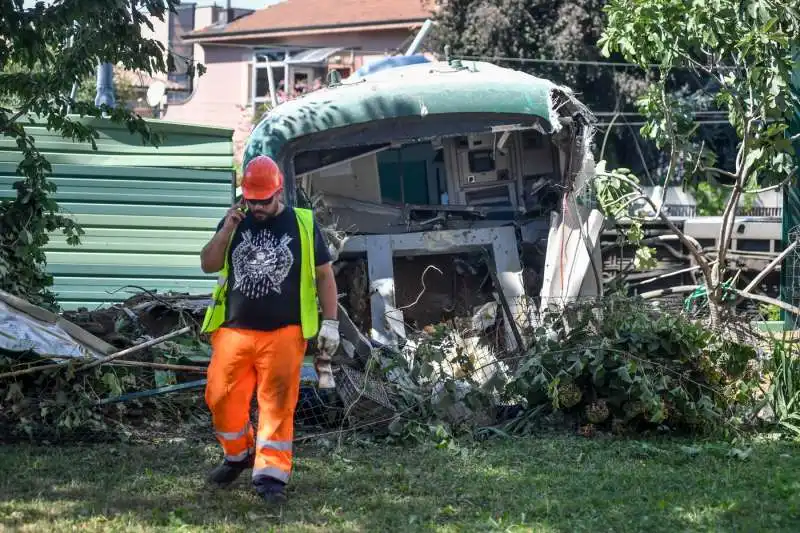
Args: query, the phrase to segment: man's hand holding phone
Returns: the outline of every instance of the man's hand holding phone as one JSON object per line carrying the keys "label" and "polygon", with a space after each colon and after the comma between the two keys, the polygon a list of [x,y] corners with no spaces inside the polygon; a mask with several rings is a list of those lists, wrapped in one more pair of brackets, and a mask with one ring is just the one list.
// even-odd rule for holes
{"label": "man's hand holding phone", "polygon": [[229,234],[233,232],[237,228],[239,223],[245,218],[244,205],[241,201],[232,206],[227,212],[223,228],[224,231]]}

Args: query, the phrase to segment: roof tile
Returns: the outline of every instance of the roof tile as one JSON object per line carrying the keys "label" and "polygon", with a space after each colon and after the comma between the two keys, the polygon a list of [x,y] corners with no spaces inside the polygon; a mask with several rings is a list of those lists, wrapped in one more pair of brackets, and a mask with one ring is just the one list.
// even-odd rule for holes
{"label": "roof tile", "polygon": [[[408,21],[422,21],[431,15],[431,0],[284,0],[236,20],[227,25],[221,33],[225,34],[293,30],[308,28],[331,27],[346,25],[378,25],[384,23]],[[212,34],[211,27],[193,33]]]}

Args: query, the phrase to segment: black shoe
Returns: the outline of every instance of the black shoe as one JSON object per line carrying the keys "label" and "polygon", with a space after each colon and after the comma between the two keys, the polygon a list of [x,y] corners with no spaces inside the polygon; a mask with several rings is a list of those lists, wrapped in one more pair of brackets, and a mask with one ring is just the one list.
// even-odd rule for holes
{"label": "black shoe", "polygon": [[210,472],[207,479],[208,483],[218,488],[225,488],[237,480],[241,473],[246,470],[253,467],[255,456],[251,455],[245,460],[234,462],[226,460]]}
{"label": "black shoe", "polygon": [[257,492],[269,505],[283,505],[287,503],[288,499],[285,490],[285,483],[270,477],[266,476],[254,480],[254,485]]}
{"label": "black shoe", "polygon": [[268,505],[275,506],[283,506],[288,502],[288,498],[284,490],[280,488],[280,490],[258,493],[262,498]]}

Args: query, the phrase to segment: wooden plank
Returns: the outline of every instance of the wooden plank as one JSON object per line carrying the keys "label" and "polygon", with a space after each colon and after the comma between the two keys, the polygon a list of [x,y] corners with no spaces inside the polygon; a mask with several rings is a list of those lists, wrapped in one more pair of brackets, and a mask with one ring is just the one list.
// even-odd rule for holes
{"label": "wooden plank", "polygon": [[128,239],[151,240],[199,241],[205,241],[212,236],[216,227],[216,221],[213,228],[207,227],[200,229],[191,230],[175,229],[148,229],[124,227],[89,227],[85,228],[86,235],[82,238],[106,239],[110,242],[122,241]]}
{"label": "wooden plank", "polygon": [[168,255],[148,253],[121,253],[117,252],[99,253],[84,253],[77,250],[72,252],[51,251],[47,252],[48,265],[71,264],[78,261],[84,266],[93,265],[101,265],[111,267],[144,266],[159,268],[163,266],[176,267],[191,267],[199,270],[200,261],[199,254],[178,254]]}
{"label": "wooden plank", "polygon": [[[48,179],[57,186],[59,192],[86,191],[86,190],[97,191],[118,192],[122,194],[151,193],[168,194],[188,191],[198,195],[226,200],[230,198],[231,184],[216,182],[196,183],[188,181],[165,180],[161,181],[147,181],[127,179],[101,178],[81,178],[53,176]],[[19,181],[20,176],[9,176],[0,174],[0,188],[11,188],[15,182]]]}
{"label": "wooden plank", "polygon": [[57,294],[59,298],[101,300],[111,299],[115,300],[126,299],[140,292],[139,287],[155,293],[162,293],[172,292],[194,294],[210,294],[215,283],[214,279],[206,280],[193,280],[189,283],[182,281],[133,279],[130,283],[119,280],[112,280],[104,285],[66,285],[59,283],[54,283],[52,290]]}
{"label": "wooden plank", "polygon": [[[115,142],[120,144],[135,145],[142,145],[142,138],[139,133],[130,133],[127,128],[107,127],[102,127],[96,130],[97,135],[96,142]],[[223,135],[196,133],[189,131],[175,131],[163,133],[166,143],[171,139],[178,139],[187,144],[195,144],[207,141],[231,141],[232,135],[221,134]],[[48,130],[46,127],[25,125],[25,129],[28,134],[34,137],[35,142],[52,140],[71,141],[55,130]]]}
{"label": "wooden plank", "polygon": [[157,191],[141,189],[94,190],[86,188],[61,187],[51,197],[60,204],[71,202],[95,202],[108,205],[119,204],[145,204],[141,207],[146,207],[161,205],[207,207],[217,207],[221,204],[219,195],[207,194],[201,190],[190,192],[184,189]]}
{"label": "wooden plank", "polygon": [[[164,133],[194,134],[203,136],[220,137],[232,136],[233,130],[229,128],[171,121],[160,119],[144,119],[152,130]],[[84,117],[75,114],[67,116],[72,121],[92,127],[101,132],[122,132],[129,136],[139,134],[131,134],[125,124],[117,124],[106,118]],[[28,129],[39,129],[46,132],[46,120],[35,117],[25,117],[18,121]]]}
{"label": "wooden plank", "polygon": [[[137,285],[143,280],[135,277],[128,278],[110,277],[100,277],[68,276],[59,276],[54,282],[54,287],[59,287],[65,290],[76,290],[76,288],[81,287],[94,290],[105,289],[109,287],[113,290],[130,285]],[[216,281],[210,277],[206,279],[188,278],[152,278],[146,281],[151,284],[163,287],[173,287],[169,290],[177,290],[182,287],[187,287],[197,289],[203,289],[208,287],[209,283],[213,284]]]}

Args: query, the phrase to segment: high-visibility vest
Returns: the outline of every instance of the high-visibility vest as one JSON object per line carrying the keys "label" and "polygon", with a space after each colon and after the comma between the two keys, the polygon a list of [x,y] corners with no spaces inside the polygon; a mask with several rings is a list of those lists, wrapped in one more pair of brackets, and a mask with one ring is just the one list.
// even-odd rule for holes
{"label": "high-visibility vest", "polygon": [[[319,332],[319,315],[317,301],[315,256],[314,251],[314,221],[312,211],[307,209],[294,208],[299,229],[301,250],[300,292],[301,325],[304,339],[311,339]],[[219,273],[218,282],[212,293],[212,304],[207,308],[201,331],[205,333],[210,333],[218,329],[225,322],[228,285],[229,264],[228,255],[234,233],[226,246],[224,266]]]}

